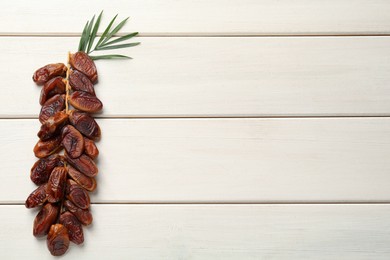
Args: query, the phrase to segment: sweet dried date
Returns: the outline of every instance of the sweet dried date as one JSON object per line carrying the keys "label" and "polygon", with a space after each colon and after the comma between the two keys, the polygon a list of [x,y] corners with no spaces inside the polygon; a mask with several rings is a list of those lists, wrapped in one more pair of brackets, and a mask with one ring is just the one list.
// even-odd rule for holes
{"label": "sweet dried date", "polygon": [[73,158],[78,158],[83,153],[84,149],[84,138],[82,135],[77,129],[70,125],[66,125],[62,130],[62,144],[67,152],[68,155]]}
{"label": "sweet dried date", "polygon": [[66,152],[64,153],[66,161],[75,168],[84,174],[90,177],[94,177],[98,174],[98,169],[94,161],[88,156],[84,154],[83,154],[78,158],[71,158]]}
{"label": "sweet dried date", "polygon": [[40,186],[29,195],[25,203],[26,208],[34,208],[34,207],[42,205],[45,201],[46,202],[47,197],[46,190],[46,184],[44,184]]}
{"label": "sweet dried date", "polygon": [[98,157],[99,153],[99,151],[95,144],[96,143],[92,140],[87,138],[84,138],[84,150],[85,154],[86,154],[92,159],[96,159]]}
{"label": "sweet dried date", "polygon": [[43,123],[50,118],[50,117],[55,115],[56,113],[65,109],[65,95],[57,94],[46,101],[42,107],[39,115],[39,119],[41,123]]}
{"label": "sweet dried date", "polygon": [[70,65],[75,69],[83,73],[84,74],[94,83],[96,82],[98,78],[97,71],[96,67],[92,59],[84,52],[79,51],[75,53],[70,56]]}
{"label": "sweet dried date", "polygon": [[59,207],[56,205],[50,203],[46,203],[37,215],[34,221],[33,230],[33,235],[37,237],[41,237],[47,234],[49,230],[51,225],[56,221],[59,211]]}
{"label": "sweet dried date", "polygon": [[57,76],[64,76],[66,75],[67,67],[62,63],[57,63],[53,64],[49,64],[36,70],[32,77],[34,82],[36,82],[38,85],[46,83],[49,80]]}
{"label": "sweet dried date", "polygon": [[90,204],[90,198],[87,192],[79,185],[74,181],[68,178],[67,183],[66,194],[66,198],[72,202],[73,202],[73,204],[82,209],[88,209]]}
{"label": "sweet dried date", "polygon": [[63,213],[62,213],[59,220],[59,223],[63,225],[67,228],[70,241],[76,244],[81,244],[84,242],[84,238],[82,226],[78,219],[71,213],[71,212],[67,211]]}
{"label": "sweet dried date", "polygon": [[93,219],[93,218],[89,210],[87,209],[84,210],[84,209],[79,208],[70,201],[68,200],[67,200],[64,202],[64,206],[72,213],[73,213],[76,218],[84,225],[88,225],[92,223]]}
{"label": "sweet dried date", "polygon": [[82,91],[87,92],[95,96],[95,93],[94,89],[93,84],[88,77],[79,71],[75,70],[72,70],[69,77],[69,83],[73,90],[78,91]]}
{"label": "sweet dried date", "polygon": [[66,86],[64,82],[62,77],[55,77],[44,84],[43,88],[41,90],[40,101],[39,101],[42,106],[48,99],[57,94],[65,94],[66,90]]}
{"label": "sweet dried date", "polygon": [[64,225],[60,224],[53,224],[50,228],[50,230],[47,237],[47,245],[50,252],[53,256],[59,256],[65,254],[69,247],[70,242],[67,228]]}
{"label": "sweet dried date", "polygon": [[42,158],[35,162],[31,169],[30,176],[31,180],[37,185],[39,185],[43,184],[47,182],[52,171],[56,166],[63,166],[63,162],[61,158],[58,154],[56,154],[50,156],[46,158]]}
{"label": "sweet dried date", "polygon": [[87,190],[90,191],[94,191],[96,188],[97,184],[95,179],[87,176],[69,165],[67,168],[68,168],[68,173],[70,177],[82,187]]}
{"label": "sweet dried date", "polygon": [[95,96],[89,93],[81,91],[74,91],[70,96],[69,101],[72,106],[82,111],[90,113],[96,113],[102,110],[103,106],[102,102]]}
{"label": "sweet dried date", "polygon": [[94,140],[98,140],[100,138],[101,134],[100,128],[96,121],[90,116],[86,113],[74,110],[70,112],[69,119],[70,123],[84,135]]}
{"label": "sweet dried date", "polygon": [[54,137],[45,141],[39,140],[35,146],[34,148],[34,152],[35,156],[39,158],[43,158],[48,156],[54,153],[60,149],[61,147],[61,136],[57,136],[55,137]]}
{"label": "sweet dried date", "polygon": [[68,119],[68,114],[62,111],[59,111],[61,112],[57,112],[54,116],[48,118],[41,126],[41,128],[37,135],[42,140],[46,140],[59,133],[60,129],[67,123]]}
{"label": "sweet dried date", "polygon": [[47,200],[52,203],[58,202],[59,201],[63,198],[66,187],[66,183],[67,171],[65,167],[56,167],[52,172],[48,181],[46,189],[47,196]]}

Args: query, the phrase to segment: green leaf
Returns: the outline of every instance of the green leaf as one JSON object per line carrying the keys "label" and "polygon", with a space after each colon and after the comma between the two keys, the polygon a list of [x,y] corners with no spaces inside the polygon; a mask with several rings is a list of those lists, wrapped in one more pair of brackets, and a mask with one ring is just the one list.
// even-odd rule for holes
{"label": "green leaf", "polygon": [[93,56],[89,56],[92,60],[107,59],[132,59],[132,58],[128,56],[115,54],[110,54],[112,55],[107,55]]}
{"label": "green leaf", "polygon": [[100,23],[103,11],[101,11],[92,30],[88,44],[87,53],[89,53],[92,47],[94,41],[96,37],[97,32],[99,28]]}
{"label": "green leaf", "polygon": [[111,21],[108,26],[103,33],[100,38],[95,47],[95,48],[99,46],[105,38],[111,27],[118,15],[118,13]]}
{"label": "green leaf", "polygon": [[105,40],[103,40],[102,44],[106,43],[109,39],[121,29],[129,18],[128,16],[126,19],[121,22],[107,35]]}
{"label": "green leaf", "polygon": [[101,47],[95,50],[104,50],[117,49],[131,47],[136,46],[140,44],[140,42],[136,42],[134,43],[122,44],[116,45],[112,45]]}
{"label": "green leaf", "polygon": [[94,23],[94,21],[95,15],[94,15],[91,21],[88,26],[86,34],[86,39],[84,48],[84,52],[86,51],[90,38],[92,27]]}
{"label": "green leaf", "polygon": [[81,38],[80,39],[78,50],[79,51],[84,51],[85,49],[86,33],[89,22],[87,21],[86,25],[84,27]]}
{"label": "green leaf", "polygon": [[105,46],[112,45],[112,44],[124,41],[134,37],[134,36],[138,35],[138,32],[136,32],[120,37],[119,38],[106,43],[101,45],[101,46]]}

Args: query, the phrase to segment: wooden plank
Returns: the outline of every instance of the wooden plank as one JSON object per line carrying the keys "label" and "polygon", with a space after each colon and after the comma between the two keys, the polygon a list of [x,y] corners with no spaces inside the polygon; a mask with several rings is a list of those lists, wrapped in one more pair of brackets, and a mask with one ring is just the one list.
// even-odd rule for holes
{"label": "wooden plank", "polygon": [[131,20],[125,28],[125,32],[138,31],[145,35],[280,35],[351,34],[388,34],[390,21],[390,3],[386,0],[375,0],[371,1],[359,0],[298,0],[294,1],[284,0],[279,1],[259,0],[243,0],[239,1],[217,0],[211,1],[167,0],[162,2],[155,0],[143,0],[131,1],[111,0],[108,5],[106,1],[98,1],[92,5],[88,2],[72,0],[67,1],[66,10],[62,7],[64,2],[48,0],[41,1],[36,5],[27,0],[3,2],[0,9],[0,33],[5,34],[58,34],[81,33],[84,23],[93,15],[105,9],[104,25],[108,23],[109,19],[119,12],[122,17],[131,16]]}
{"label": "wooden plank", "polygon": [[[94,224],[85,231],[85,242],[83,246],[72,246],[63,259],[125,259],[275,259],[389,259],[390,255],[390,205],[179,205],[93,205]],[[0,255],[5,259],[52,259],[46,248],[45,241],[35,239],[31,233],[33,218],[37,212],[27,210],[22,206],[0,206],[1,220],[0,225],[1,231]]]}
{"label": "wooden plank", "polygon": [[[295,116],[390,115],[390,63],[388,58],[390,54],[390,37],[329,37],[245,38],[163,38],[141,38],[142,46],[130,49],[125,53],[135,58],[130,61],[98,61],[97,65],[100,73],[100,82],[96,87],[97,93],[104,103],[105,107],[102,117],[155,117],[266,116]],[[67,50],[76,50],[77,43],[75,38],[26,38],[10,37],[0,39],[3,50],[0,68],[3,95],[0,96],[0,117],[36,117],[39,111],[38,99],[40,90],[31,80],[32,73],[38,68],[48,63],[66,61]]]}
{"label": "wooden plank", "polygon": [[[111,119],[99,119],[103,134],[99,147],[101,154],[99,161],[98,190],[92,197],[93,202],[134,202],[139,203],[216,202],[356,202],[389,201],[390,163],[388,156],[390,152],[390,118],[350,118],[330,119],[168,119],[164,120],[146,119],[127,120]],[[2,158],[2,174],[0,174],[0,203],[22,203],[35,186],[29,179],[29,170],[35,161],[32,150],[37,138],[35,134],[39,126],[38,120],[14,120],[0,120],[0,128],[2,132],[0,136],[0,158]]]}

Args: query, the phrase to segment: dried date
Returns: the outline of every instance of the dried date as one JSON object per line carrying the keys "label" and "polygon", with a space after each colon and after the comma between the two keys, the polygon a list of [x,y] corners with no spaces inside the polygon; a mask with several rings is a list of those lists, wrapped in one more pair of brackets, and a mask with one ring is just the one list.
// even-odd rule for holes
{"label": "dried date", "polygon": [[47,197],[48,201],[52,203],[58,202],[59,201],[63,198],[66,187],[66,183],[67,171],[65,167],[56,167],[52,172],[48,181],[46,189]]}
{"label": "dried date", "polygon": [[87,190],[92,192],[93,191],[96,189],[97,184],[95,179],[87,176],[74,168],[72,166],[68,166],[68,173],[70,177],[82,187]]}
{"label": "dried date", "polygon": [[82,226],[78,219],[71,213],[71,212],[67,211],[63,213],[62,213],[59,220],[59,223],[66,227],[68,231],[69,239],[72,242],[76,244],[81,244],[84,242],[84,238]]}
{"label": "dried date", "polygon": [[99,151],[94,141],[90,139],[86,138],[84,138],[84,150],[85,154],[86,154],[92,159],[96,159],[98,157],[99,153]]}
{"label": "dried date", "polygon": [[69,101],[72,106],[82,111],[90,113],[96,113],[102,110],[103,106],[102,102],[95,96],[89,93],[81,91],[74,91],[70,96]]}
{"label": "dried date", "polygon": [[94,161],[88,156],[84,154],[83,154],[78,158],[71,158],[65,151],[65,158],[68,163],[81,172],[86,175],[90,177],[94,177],[98,174],[98,169]]}
{"label": "dried date", "polygon": [[75,215],[77,219],[84,225],[88,225],[92,223],[93,219],[93,218],[89,210],[87,209],[82,209],[73,204],[71,201],[67,200],[64,203],[64,205],[67,209],[68,210]]}
{"label": "dried date", "polygon": [[48,156],[54,153],[60,149],[61,149],[61,136],[56,136],[45,141],[39,140],[35,146],[34,148],[34,152],[35,156],[39,158],[43,158]]}
{"label": "dried date", "polygon": [[26,208],[34,208],[34,207],[42,205],[47,200],[46,185],[47,184],[44,184],[40,186],[29,195],[25,203]]}
{"label": "dried date", "polygon": [[89,138],[94,140],[98,140],[100,138],[101,134],[100,128],[96,121],[89,115],[86,113],[73,110],[73,111],[70,112],[69,119],[70,123],[84,135]]}
{"label": "dried date", "polygon": [[93,84],[88,77],[79,71],[75,70],[72,70],[69,77],[69,83],[73,90],[78,91],[83,91],[89,93],[94,96],[95,96],[95,92],[94,89]]}
{"label": "dried date", "polygon": [[66,198],[72,202],[73,202],[73,204],[82,209],[88,209],[90,204],[90,198],[87,192],[79,185],[74,181],[68,178],[67,183],[67,187]]}
{"label": "dried date", "polygon": [[42,158],[35,162],[31,169],[30,176],[31,180],[37,185],[39,185],[43,184],[47,182],[52,171],[56,166],[63,166],[63,162],[61,157],[57,154],[50,156],[46,158]]}
{"label": "dried date", "polygon": [[56,204],[46,203],[37,215],[34,221],[33,230],[33,235],[37,237],[41,237],[47,234],[49,230],[51,225],[56,221],[59,211],[59,207]]}
{"label": "dried date", "polygon": [[41,126],[41,128],[37,135],[42,140],[46,140],[59,133],[60,129],[68,122],[68,114],[62,111],[59,112],[58,112],[53,116],[48,118]]}
{"label": "dried date", "polygon": [[59,256],[65,254],[69,247],[70,242],[67,228],[64,225],[60,224],[53,224],[50,228],[50,230],[47,237],[47,245],[50,252],[53,256]]}
{"label": "dried date", "polygon": [[43,105],[48,99],[57,94],[65,94],[66,90],[66,86],[64,82],[62,77],[55,77],[44,84],[43,88],[41,90],[40,101],[40,105]]}
{"label": "dried date", "polygon": [[56,113],[65,109],[65,95],[57,94],[46,101],[42,107],[39,115],[39,119],[41,123],[43,123],[51,117],[55,115]]}
{"label": "dried date", "polygon": [[34,82],[35,82],[39,85],[46,83],[49,80],[57,76],[64,76],[66,75],[67,67],[62,63],[57,63],[53,64],[49,64],[36,70],[32,77]]}
{"label": "dried date", "polygon": [[70,125],[66,125],[62,130],[62,144],[67,152],[68,155],[72,158],[78,158],[83,153],[84,149],[84,138],[80,132],[77,129]]}
{"label": "dried date", "polygon": [[98,78],[97,71],[96,67],[93,61],[86,53],[80,51],[75,53],[70,56],[70,65],[75,69],[81,72],[87,76],[91,81],[92,83],[96,82]]}

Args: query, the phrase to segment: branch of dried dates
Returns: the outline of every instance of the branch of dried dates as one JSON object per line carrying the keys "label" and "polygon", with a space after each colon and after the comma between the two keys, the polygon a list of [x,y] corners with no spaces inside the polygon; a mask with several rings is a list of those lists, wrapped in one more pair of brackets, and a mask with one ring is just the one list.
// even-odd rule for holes
{"label": "branch of dried dates", "polygon": [[[37,237],[47,236],[47,245],[51,254],[55,256],[63,255],[68,249],[70,242],[81,245],[84,241],[83,227],[92,223],[92,217],[90,210],[90,198],[88,192],[93,192],[97,185],[94,177],[98,174],[98,169],[94,160],[98,157],[99,152],[95,142],[99,140],[101,136],[100,127],[91,115],[102,110],[104,104],[96,97],[94,86],[98,79],[97,71],[93,58],[89,55],[92,51],[130,47],[140,44],[135,43],[116,45],[111,45],[131,38],[138,33],[129,34],[109,41],[123,26],[127,19],[110,31],[116,15],[102,35],[96,46],[92,48],[99,26],[102,12],[94,24],[94,16],[91,22],[87,22],[80,40],[79,51],[68,55],[67,65],[60,63],[49,64],[38,69],[33,75],[33,81],[39,85],[43,85],[39,101],[42,107],[38,117],[42,125],[38,134],[39,140],[34,148],[34,153],[38,160],[31,169],[30,178],[38,187],[29,195],[25,203],[26,208],[42,207],[34,220],[33,229],[33,235]],[[123,55],[112,54],[108,55],[94,56],[94,59],[107,59],[130,58]]]}

